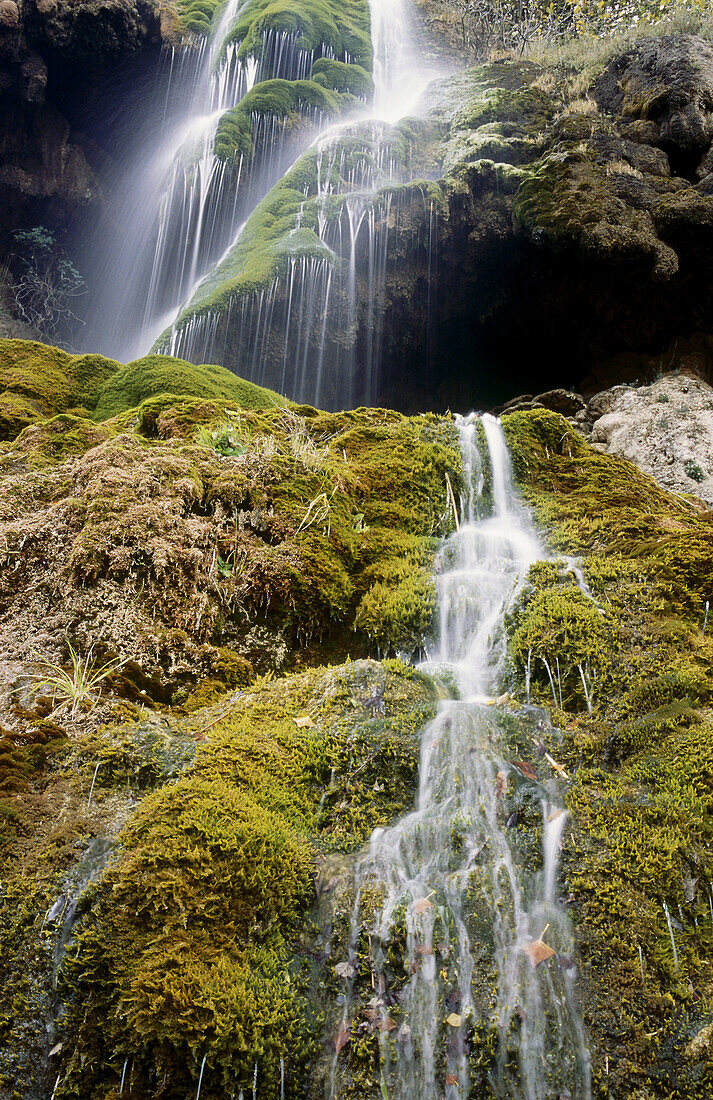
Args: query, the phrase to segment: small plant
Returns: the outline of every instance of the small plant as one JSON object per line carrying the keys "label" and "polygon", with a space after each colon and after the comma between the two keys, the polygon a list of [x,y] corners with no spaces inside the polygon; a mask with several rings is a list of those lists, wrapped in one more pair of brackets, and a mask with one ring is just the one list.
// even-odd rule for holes
{"label": "small plant", "polygon": [[657,397],[657,401],[660,403],[669,403],[669,396],[664,393],[660,393]]}
{"label": "small plant", "polygon": [[113,659],[100,666],[94,656],[91,650],[82,658],[69,641],[67,641],[71,665],[70,669],[42,659],[47,674],[33,685],[33,694],[49,689],[55,705],[53,714],[67,706],[71,720],[75,719],[80,710],[88,705],[89,709],[98,702],[96,692],[100,685],[127,663],[126,659]]}
{"label": "small plant", "polygon": [[323,531],[325,537],[329,538],[331,533],[331,522],[332,498],[336,490],[329,495],[324,492],[315,497],[309,504],[306,513],[297,529],[297,533],[317,524],[324,524]]}
{"label": "small plant", "polygon": [[226,457],[240,457],[246,453],[250,445],[250,430],[239,424],[226,423],[213,430],[202,428],[198,434],[198,441],[203,445]]}
{"label": "small plant", "polygon": [[698,463],[691,459],[690,459],[685,462],[684,467],[685,473],[693,480],[698,483],[700,483],[705,480],[706,476],[705,472]]}
{"label": "small plant", "polygon": [[17,310],[21,319],[55,341],[68,338],[74,325],[80,322],[73,310],[74,300],[86,292],[86,283],[65,253],[58,248],[54,234],[44,226],[36,226],[32,230],[14,233],[14,238],[20,250],[18,259],[21,272],[13,288]]}

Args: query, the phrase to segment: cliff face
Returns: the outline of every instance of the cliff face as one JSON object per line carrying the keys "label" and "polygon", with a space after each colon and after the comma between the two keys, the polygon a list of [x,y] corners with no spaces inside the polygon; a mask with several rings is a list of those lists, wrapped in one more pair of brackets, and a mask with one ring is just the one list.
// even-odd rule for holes
{"label": "cliff face", "polygon": [[72,127],[79,107],[96,96],[97,90],[125,59],[147,50],[157,50],[160,43],[159,8],[149,0],[23,0],[1,0],[0,7],[0,197],[4,212],[2,234],[40,222],[61,230],[89,206],[99,201],[100,191],[95,172],[99,150]]}
{"label": "cliff face", "polygon": [[[261,346],[259,382],[300,392],[298,380],[284,376],[284,363],[296,354],[289,341],[291,270],[307,270],[304,293],[319,296],[314,262],[332,263],[331,311],[325,327],[313,316],[310,351],[323,365],[322,401],[345,402],[342,379],[351,370],[355,398],[409,409],[481,406],[502,401],[524,390],[586,382],[591,391],[619,380],[624,355],[638,378],[646,358],[660,354],[672,341],[713,330],[713,287],[708,259],[713,241],[713,46],[702,37],[684,35],[645,40],[610,59],[588,60],[589,68],[510,61],[482,66],[430,86],[425,118],[403,122],[388,134],[389,154],[407,183],[388,183],[367,199],[372,228],[360,231],[353,258],[348,254],[350,220],[365,199],[349,193],[349,180],[336,179],[333,187],[345,197],[330,212],[335,228],[325,233],[319,189],[320,154],[310,150],[253,214],[233,251],[202,285],[177,326],[188,335],[183,354],[212,357],[239,373],[250,368],[252,346]],[[355,126],[339,142],[368,161],[374,144],[368,128]],[[271,324],[251,322],[263,291],[271,296]],[[366,359],[381,361],[376,381],[362,376]],[[383,268],[375,273],[374,257],[384,255]],[[195,340],[202,327],[211,339]],[[354,271],[351,283],[338,272]]]}

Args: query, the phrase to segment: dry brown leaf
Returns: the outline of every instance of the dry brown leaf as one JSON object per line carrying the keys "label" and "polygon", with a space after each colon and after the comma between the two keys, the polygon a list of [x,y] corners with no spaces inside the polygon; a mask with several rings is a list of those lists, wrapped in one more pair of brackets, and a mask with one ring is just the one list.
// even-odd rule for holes
{"label": "dry brown leaf", "polygon": [[448,1074],[445,1079],[445,1085],[450,1086],[458,1085],[458,1077],[453,1074]]}
{"label": "dry brown leaf", "polygon": [[533,968],[533,969],[540,963],[553,956],[556,952],[541,939],[537,939],[520,946],[519,950],[527,955]]}
{"label": "dry brown leaf", "polygon": [[516,761],[512,761],[515,767],[526,777],[534,781],[538,780],[537,772],[534,766],[531,762],[523,760]]}
{"label": "dry brown leaf", "polygon": [[309,716],[300,716],[293,719],[294,724],[299,728],[316,728],[315,724]]}
{"label": "dry brown leaf", "polygon": [[380,1024],[380,1029],[389,1033],[397,1028],[398,1025],[396,1023],[391,1017],[388,1016],[382,1020]]}
{"label": "dry brown leaf", "polygon": [[434,950],[431,946],[423,945],[418,945],[416,948],[416,953],[421,956],[429,956],[434,954]]}
{"label": "dry brown leaf", "polygon": [[354,966],[346,960],[335,965],[334,970],[338,977],[345,979],[353,978],[356,974],[356,970]]}
{"label": "dry brown leaf", "polygon": [[413,905],[413,911],[418,914],[422,914],[433,908],[433,903],[427,897],[417,900]]}
{"label": "dry brown leaf", "polygon": [[462,1017],[458,1014],[454,1012],[447,1017],[446,1022],[450,1026],[455,1028],[460,1027],[462,1021]]}
{"label": "dry brown leaf", "polygon": [[497,774],[496,779],[496,790],[498,797],[502,797],[507,793],[508,787],[508,780],[507,773],[501,769]]}
{"label": "dry brown leaf", "polygon": [[351,1035],[351,1023],[348,1021],[342,1021],[335,1039],[335,1048],[337,1055],[345,1045],[350,1041]]}

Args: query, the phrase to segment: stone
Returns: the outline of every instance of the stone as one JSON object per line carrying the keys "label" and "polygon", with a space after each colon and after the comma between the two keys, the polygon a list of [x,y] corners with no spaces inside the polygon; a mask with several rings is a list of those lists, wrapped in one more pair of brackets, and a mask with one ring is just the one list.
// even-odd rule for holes
{"label": "stone", "polygon": [[7,29],[13,29],[19,27],[19,12],[17,4],[12,0],[0,0],[0,28]]}

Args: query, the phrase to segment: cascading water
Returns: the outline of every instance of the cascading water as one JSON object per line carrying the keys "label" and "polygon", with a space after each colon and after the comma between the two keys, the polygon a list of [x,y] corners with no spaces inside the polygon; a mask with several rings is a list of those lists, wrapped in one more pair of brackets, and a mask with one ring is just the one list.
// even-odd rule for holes
{"label": "cascading water", "polygon": [[[466,480],[460,528],[447,541],[439,558],[440,649],[426,667],[440,675],[447,670],[458,684],[460,699],[444,702],[422,735],[419,793],[416,808],[393,827],[377,830],[357,864],[347,972],[355,976],[364,947],[364,908],[372,907],[366,930],[374,994],[370,1004],[381,1038],[381,1092],[392,1100],[453,1100],[471,1095],[470,1037],[496,1027],[499,1049],[488,1082],[489,1094],[508,1100],[586,1100],[590,1095],[589,1057],[574,995],[573,934],[565,907],[557,900],[557,860],[567,813],[556,802],[555,781],[537,782],[507,759],[499,710],[488,695],[498,688],[498,671],[504,654],[503,616],[530,565],[544,555],[513,490],[508,455],[500,423],[490,416],[458,419]],[[519,856],[507,804],[508,787],[517,781],[530,783],[530,799],[540,802],[542,818],[542,860],[534,870]],[[477,441],[481,425],[486,439],[491,474],[492,514],[485,514],[484,473]],[[349,1034],[355,1009],[353,982],[347,984],[340,1034]],[[340,1096],[339,1054],[337,1050],[328,1090],[329,1100]],[[495,1002],[482,992],[489,979],[498,992]],[[393,948],[402,954],[403,969],[393,963]]]}
{"label": "cascading water", "polygon": [[[414,177],[407,150],[394,151],[393,121],[412,111],[432,76],[417,48],[406,0],[370,0],[374,87],[373,120],[335,125],[316,109],[300,106],[306,134],[320,131],[316,187],[308,196],[319,204],[317,246],[300,251],[299,219],[293,240],[284,241],[285,260],[273,282],[221,301],[219,308],[184,314],[184,308],[213,290],[222,266],[232,271],[232,249],[239,248],[250,212],[287,169],[286,157],[295,155],[295,134],[285,143],[285,119],[267,112],[252,117],[252,139],[258,161],[224,161],[216,154],[216,135],[223,115],[267,78],[306,79],[318,55],[299,48],[297,34],[265,32],[260,54],[243,60],[231,35],[246,0],[229,0],[208,46],[204,46],[193,69],[185,56],[177,56],[174,86],[196,85],[183,124],[175,126],[138,172],[130,173],[118,190],[125,196],[108,229],[98,230],[92,252],[81,264],[101,290],[80,343],[125,360],[145,352],[172,322],[171,331],[156,348],[195,362],[219,362],[237,373],[312,403],[342,407],[375,399],[382,352],[387,255],[391,232],[416,200],[427,206],[430,227],[436,227],[435,210],[426,196],[394,197],[391,191]],[[429,231],[427,242],[418,241],[416,251],[430,273],[437,234]],[[366,276],[357,277],[357,256],[365,257]],[[326,44],[318,56],[332,57]],[[367,112],[363,109],[352,112],[354,120]]]}
{"label": "cascading water", "polygon": [[[146,126],[152,145],[143,144],[138,158],[115,188],[117,197],[79,262],[98,290],[81,341],[82,345],[125,360],[147,352],[209,270],[218,262],[248,214],[288,167],[300,138],[292,132],[287,140],[287,119],[272,113],[252,113],[252,156],[223,159],[216,153],[216,136],[221,119],[261,81],[276,78],[299,81],[307,76],[318,54],[300,47],[298,35],[270,30],[264,34],[259,51],[242,60],[230,33],[247,0],[229,0],[209,42],[198,49],[173,52],[166,101],[185,101],[184,117],[166,128],[166,108],[155,104],[151,124]],[[304,104],[300,111],[305,126],[302,147],[327,124],[322,111]],[[318,56],[333,57],[332,51],[324,45]]]}

